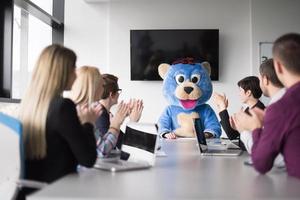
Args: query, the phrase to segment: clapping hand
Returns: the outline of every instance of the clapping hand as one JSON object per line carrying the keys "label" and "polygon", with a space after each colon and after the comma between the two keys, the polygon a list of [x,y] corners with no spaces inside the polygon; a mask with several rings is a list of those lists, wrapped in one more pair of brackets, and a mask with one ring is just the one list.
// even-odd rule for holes
{"label": "clapping hand", "polygon": [[264,111],[258,108],[249,109],[250,115],[242,111],[239,112],[234,114],[232,118],[236,127],[239,132],[246,131],[252,131],[256,129],[257,128],[261,128],[263,123],[264,113],[265,115]]}
{"label": "clapping hand", "polygon": [[92,105],[91,109],[95,112],[98,117],[102,114],[103,110],[103,106],[99,103],[97,101],[97,103]]}
{"label": "clapping hand", "polygon": [[215,93],[217,92],[213,93],[213,102],[217,107],[218,111],[220,112],[226,109],[227,109],[228,105],[228,100],[225,94],[223,93],[224,94]]}
{"label": "clapping hand", "polygon": [[144,108],[143,105],[143,101],[139,99],[138,100],[134,99],[132,99],[129,101],[130,111],[129,118],[131,122],[138,122],[142,114],[143,108]]}
{"label": "clapping hand", "polygon": [[111,126],[117,129],[119,129],[125,118],[129,115],[130,109],[130,108],[129,104],[127,104],[122,101],[121,101],[118,106],[117,110],[114,116],[112,117],[111,122]]}

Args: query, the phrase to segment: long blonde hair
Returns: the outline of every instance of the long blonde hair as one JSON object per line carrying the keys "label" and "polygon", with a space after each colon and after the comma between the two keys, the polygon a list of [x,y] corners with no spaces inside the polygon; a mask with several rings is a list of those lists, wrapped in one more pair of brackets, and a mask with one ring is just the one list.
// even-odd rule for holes
{"label": "long blonde hair", "polygon": [[24,97],[21,102],[20,115],[20,119],[23,125],[23,136],[25,147],[25,152],[26,158],[33,159],[43,159],[46,155],[46,150],[47,146],[46,141],[46,121],[50,102],[51,102],[54,97],[61,95],[63,91],[68,85],[70,75],[75,68],[76,58],[76,54],[71,50],[60,45],[55,44],[47,47],[43,50],[39,57],[33,72],[31,81]]}
{"label": "long blonde hair", "polygon": [[99,87],[103,88],[103,79],[98,68],[91,66],[81,66],[77,71],[77,77],[72,87],[70,94],[70,98],[73,100],[75,104],[86,104],[86,103],[90,105],[94,102],[100,100],[101,94],[99,94]]}

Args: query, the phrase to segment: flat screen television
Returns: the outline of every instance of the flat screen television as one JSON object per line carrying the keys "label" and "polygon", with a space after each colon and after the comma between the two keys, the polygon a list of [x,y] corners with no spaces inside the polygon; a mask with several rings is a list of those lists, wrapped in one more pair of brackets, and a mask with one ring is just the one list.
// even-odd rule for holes
{"label": "flat screen television", "polygon": [[175,29],[177,30],[170,29],[166,30],[162,30],[130,30],[131,76],[131,80],[162,80],[158,73],[158,66],[162,63],[167,63],[171,64],[176,60],[188,57],[192,57],[197,62],[208,61],[211,65],[211,80],[219,80],[219,29]]}

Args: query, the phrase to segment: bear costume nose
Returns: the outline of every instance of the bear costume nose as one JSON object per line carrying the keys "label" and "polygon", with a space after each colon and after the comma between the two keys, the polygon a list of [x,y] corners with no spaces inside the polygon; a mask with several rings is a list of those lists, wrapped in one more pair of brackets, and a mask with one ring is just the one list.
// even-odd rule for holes
{"label": "bear costume nose", "polygon": [[184,91],[188,94],[189,94],[193,91],[193,87],[184,87]]}

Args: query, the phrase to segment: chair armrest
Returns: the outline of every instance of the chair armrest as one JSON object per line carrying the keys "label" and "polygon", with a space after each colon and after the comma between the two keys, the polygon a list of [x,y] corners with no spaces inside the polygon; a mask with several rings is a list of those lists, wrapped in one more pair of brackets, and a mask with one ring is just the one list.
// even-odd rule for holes
{"label": "chair armrest", "polygon": [[36,189],[40,189],[48,185],[48,183],[44,182],[35,181],[31,180],[27,180],[21,179],[16,182],[18,187],[21,188],[23,187]]}

